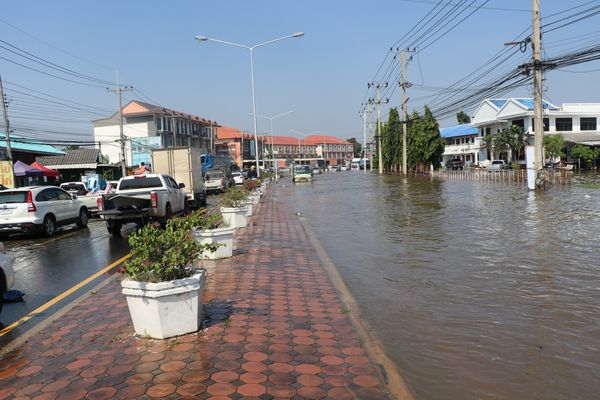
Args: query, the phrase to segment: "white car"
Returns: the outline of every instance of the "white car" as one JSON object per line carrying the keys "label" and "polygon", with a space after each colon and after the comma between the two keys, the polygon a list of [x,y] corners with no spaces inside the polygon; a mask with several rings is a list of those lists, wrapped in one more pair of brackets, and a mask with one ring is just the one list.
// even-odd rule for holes
{"label": "white car", "polygon": [[507,169],[509,169],[508,163],[507,165],[504,160],[492,160],[490,164],[487,168],[488,172],[495,172]]}
{"label": "white car", "polygon": [[0,242],[0,312],[2,311],[4,300],[3,302],[4,295],[7,291],[11,289],[14,283],[14,272],[11,259],[8,255],[3,244]]}
{"label": "white car", "polygon": [[83,182],[69,182],[63,183],[59,187],[65,190],[71,194],[76,194],[79,200],[83,201],[85,205],[90,213],[96,213],[98,210],[97,206],[97,202],[99,194],[94,194],[89,191]]}
{"label": "white car", "polygon": [[243,185],[244,181],[244,177],[241,172],[232,172],[232,176],[234,181],[236,185]]}
{"label": "white car", "polygon": [[82,201],[77,199],[77,195],[72,195],[60,188],[51,186],[32,186],[5,190],[0,192],[0,238],[5,238],[12,233],[33,233],[40,232],[49,237],[55,233],[57,227],[75,223],[81,228],[86,227],[88,222],[88,209]]}

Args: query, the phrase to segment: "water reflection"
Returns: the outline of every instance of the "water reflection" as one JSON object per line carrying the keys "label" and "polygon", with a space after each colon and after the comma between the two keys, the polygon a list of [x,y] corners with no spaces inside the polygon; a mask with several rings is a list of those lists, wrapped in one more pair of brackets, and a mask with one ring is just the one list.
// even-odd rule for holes
{"label": "water reflection", "polygon": [[381,177],[348,172],[319,175],[312,185],[288,187],[291,197],[326,248],[362,309],[383,340],[390,356],[398,365],[418,399],[520,399],[525,398],[558,399],[562,398],[595,399],[600,391],[600,303],[596,243],[600,233],[600,192],[578,186],[541,193],[528,192],[522,186],[472,182],[448,182],[427,178]]}

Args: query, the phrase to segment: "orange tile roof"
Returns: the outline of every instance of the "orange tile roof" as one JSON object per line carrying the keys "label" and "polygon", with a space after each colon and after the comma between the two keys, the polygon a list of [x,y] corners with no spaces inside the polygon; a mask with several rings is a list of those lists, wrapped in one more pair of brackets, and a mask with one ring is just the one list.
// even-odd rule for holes
{"label": "orange tile roof", "polygon": [[313,144],[317,145],[325,143],[326,144],[344,144],[349,145],[350,143],[344,140],[334,136],[318,135],[311,135],[307,137],[306,136],[306,141]]}
{"label": "orange tile roof", "polygon": [[[254,134],[243,132],[238,129],[230,127],[222,126],[218,126],[216,129],[217,140],[229,140],[240,139],[243,133],[245,140],[254,139]],[[258,140],[264,140],[264,138],[259,134]]]}
{"label": "orange tile roof", "polygon": [[208,124],[218,125],[216,121],[214,121],[194,115],[173,110],[137,100],[133,100],[123,107],[123,115],[127,116],[151,114],[158,114],[170,116],[171,115],[196,121]]}
{"label": "orange tile roof", "polygon": [[294,145],[298,146],[299,144],[302,146],[311,146],[315,144],[309,143],[305,140],[287,136],[273,136],[273,140],[271,140],[271,136],[266,136],[265,139],[266,143],[270,145],[272,143],[275,145]]}

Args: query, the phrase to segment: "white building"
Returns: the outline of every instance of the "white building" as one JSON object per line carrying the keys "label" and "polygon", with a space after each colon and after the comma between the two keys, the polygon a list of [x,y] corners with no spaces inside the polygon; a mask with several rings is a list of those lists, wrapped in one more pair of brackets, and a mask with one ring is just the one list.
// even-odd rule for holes
{"label": "white building", "polygon": [[[521,127],[527,134],[529,143],[533,145],[534,103],[532,98],[511,98],[509,99],[487,99],[482,102],[473,115],[470,125],[447,128],[441,130],[442,137],[446,138],[446,146],[444,154],[444,162],[452,158],[461,158],[467,165],[471,162],[476,163],[491,158],[489,151],[481,146],[481,139],[487,135],[494,135],[502,130],[514,125]],[[567,149],[578,143],[594,146],[600,146],[600,132],[598,128],[598,119],[600,119],[600,103],[566,103],[559,107],[544,100],[543,109],[544,134],[551,134],[561,133],[567,142]]]}
{"label": "white building", "polygon": [[[195,147],[206,153],[212,153],[215,141],[215,129],[218,123],[197,116],[168,109],[140,101],[132,101],[123,107],[124,135],[126,139],[126,165],[131,166],[137,166],[141,161],[150,164],[150,156],[152,148],[162,148],[184,146]],[[93,121],[94,133],[94,140],[100,143],[101,153],[109,158],[109,162],[114,163],[119,162],[121,153],[120,138],[119,115],[116,113],[110,117]]]}

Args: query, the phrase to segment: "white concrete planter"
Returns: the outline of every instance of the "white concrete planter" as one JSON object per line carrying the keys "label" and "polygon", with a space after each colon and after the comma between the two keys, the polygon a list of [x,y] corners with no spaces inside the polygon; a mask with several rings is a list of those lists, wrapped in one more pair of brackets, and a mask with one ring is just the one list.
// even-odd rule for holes
{"label": "white concrete planter", "polygon": [[260,200],[260,194],[257,192],[253,192],[251,196],[253,204],[256,205],[258,205]]}
{"label": "white concrete planter", "polygon": [[221,207],[220,210],[223,216],[224,221],[229,227],[238,228],[247,226],[247,219],[246,215],[247,211],[246,207],[237,207],[233,208],[225,207]]}
{"label": "white concrete planter", "polygon": [[207,259],[219,259],[232,257],[233,253],[233,239],[235,228],[231,227],[226,227],[224,228],[220,228],[208,230],[192,230],[192,235],[196,241],[202,244],[220,244],[220,245],[215,252],[205,251],[201,257]]}
{"label": "white concrete planter", "polygon": [[143,336],[147,336],[157,339],[162,339],[197,331],[200,327],[203,316],[202,299],[202,294],[206,276],[206,270],[197,270],[192,277],[157,283],[140,282],[126,279],[121,282],[122,292],[126,298],[136,334]]}
{"label": "white concrete planter", "polygon": [[243,202],[242,205],[247,208],[247,212],[246,215],[247,217],[251,217],[253,214],[253,201],[252,199],[248,199],[248,200]]}

